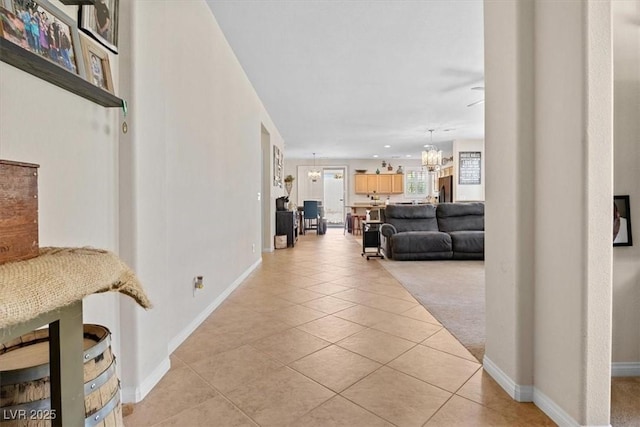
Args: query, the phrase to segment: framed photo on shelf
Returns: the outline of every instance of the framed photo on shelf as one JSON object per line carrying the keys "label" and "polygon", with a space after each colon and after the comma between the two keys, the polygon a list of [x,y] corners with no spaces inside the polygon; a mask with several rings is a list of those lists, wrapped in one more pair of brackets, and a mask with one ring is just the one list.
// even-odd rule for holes
{"label": "framed photo on shelf", "polygon": [[0,8],[3,8],[13,13],[14,11],[13,0],[0,0]]}
{"label": "framed photo on shelf", "polygon": [[629,195],[622,195],[620,196],[614,196],[613,217],[613,246],[632,246],[632,237]]}
{"label": "framed photo on shelf", "polygon": [[[6,7],[0,9],[0,37],[25,49],[85,79],[84,65],[80,54],[81,50],[77,28],[73,20],[46,0],[1,0],[1,5]],[[5,8],[10,5],[10,9]]]}
{"label": "framed photo on shelf", "polygon": [[119,0],[95,0],[95,5],[83,5],[79,7],[78,16],[78,25],[81,30],[96,40],[112,52],[118,54],[118,22]]}
{"label": "framed photo on shelf", "polygon": [[81,41],[87,79],[91,83],[113,94],[114,94],[114,90],[108,53],[99,45],[87,36],[81,35]]}

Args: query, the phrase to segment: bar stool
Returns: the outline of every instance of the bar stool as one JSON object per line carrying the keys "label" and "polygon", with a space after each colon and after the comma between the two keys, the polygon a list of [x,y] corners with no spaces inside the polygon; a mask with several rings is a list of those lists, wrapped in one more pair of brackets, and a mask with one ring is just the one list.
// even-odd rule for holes
{"label": "bar stool", "polygon": [[352,232],[353,226],[351,213],[347,213],[346,216],[345,220],[344,225],[343,235],[346,235],[347,232]]}
{"label": "bar stool", "polygon": [[354,223],[353,226],[353,233],[354,235],[363,233],[361,228],[364,220],[365,220],[365,216],[363,215],[353,215],[352,218]]}

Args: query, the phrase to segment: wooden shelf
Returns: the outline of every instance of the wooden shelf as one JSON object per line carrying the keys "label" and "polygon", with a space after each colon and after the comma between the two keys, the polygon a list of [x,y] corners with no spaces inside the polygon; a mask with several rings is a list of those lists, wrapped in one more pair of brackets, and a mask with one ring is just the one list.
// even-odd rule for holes
{"label": "wooden shelf", "polygon": [[[21,47],[0,37],[0,60],[68,91],[105,107],[122,107],[122,100],[114,95],[94,85],[75,74]],[[81,60],[80,56],[76,59]]]}
{"label": "wooden shelf", "polygon": [[87,5],[95,5],[95,0],[60,0],[60,2],[66,5],[74,5],[78,6]]}

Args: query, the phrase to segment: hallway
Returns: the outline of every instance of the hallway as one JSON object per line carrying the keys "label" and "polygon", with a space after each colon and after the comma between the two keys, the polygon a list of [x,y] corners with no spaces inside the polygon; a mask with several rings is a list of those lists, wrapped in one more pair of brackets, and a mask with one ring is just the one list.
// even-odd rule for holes
{"label": "hallway", "polygon": [[133,413],[124,419],[126,426],[250,426],[261,425],[284,426],[450,426],[454,425],[551,426],[555,424],[532,403],[515,403],[482,369],[480,363],[447,331],[376,261],[362,259],[360,243],[351,236],[343,236],[342,229],[329,229],[324,237],[310,233],[301,237],[294,248],[263,254],[263,262],[232,294],[171,356],[172,368],[144,400],[133,407]]}

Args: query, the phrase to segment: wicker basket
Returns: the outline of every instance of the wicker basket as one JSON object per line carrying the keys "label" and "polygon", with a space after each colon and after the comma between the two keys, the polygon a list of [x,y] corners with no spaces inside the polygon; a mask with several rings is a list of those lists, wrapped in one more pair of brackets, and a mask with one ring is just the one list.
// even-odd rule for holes
{"label": "wicker basket", "polygon": [[287,247],[287,236],[285,235],[276,235],[275,238],[275,249],[286,249]]}

